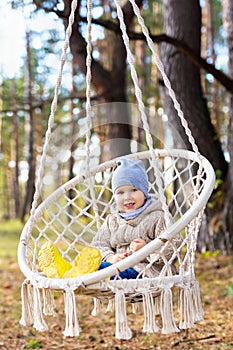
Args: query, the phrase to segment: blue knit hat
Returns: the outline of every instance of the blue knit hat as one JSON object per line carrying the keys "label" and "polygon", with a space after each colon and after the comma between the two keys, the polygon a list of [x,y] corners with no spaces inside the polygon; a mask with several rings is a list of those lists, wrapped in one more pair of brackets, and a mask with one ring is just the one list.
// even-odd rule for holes
{"label": "blue knit hat", "polygon": [[117,188],[123,186],[132,186],[137,188],[143,192],[145,194],[146,198],[150,198],[148,191],[149,187],[148,178],[143,162],[139,160],[134,160],[127,158],[124,158],[120,159],[116,162],[117,166],[113,174],[112,181],[112,186],[113,194]]}

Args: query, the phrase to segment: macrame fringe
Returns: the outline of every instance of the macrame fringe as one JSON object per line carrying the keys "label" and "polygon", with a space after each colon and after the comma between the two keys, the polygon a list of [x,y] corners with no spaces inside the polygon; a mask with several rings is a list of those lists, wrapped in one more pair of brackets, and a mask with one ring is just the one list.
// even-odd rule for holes
{"label": "macrame fringe", "polygon": [[42,289],[43,295],[43,300],[44,302],[43,307],[43,311],[44,315],[49,316],[56,316],[55,307],[54,298],[54,294],[52,290],[48,288],[44,288]]}
{"label": "macrame fringe", "polygon": [[152,293],[149,291],[145,291],[143,294],[143,303],[144,315],[144,319],[143,332],[150,333],[157,332],[159,329],[155,321],[155,314],[154,301]]}
{"label": "macrame fringe", "polygon": [[201,300],[199,283],[195,280],[192,285],[191,290],[192,298],[194,305],[194,322],[198,322],[203,320],[204,314],[204,312],[202,306]]}
{"label": "macrame fringe", "polygon": [[133,302],[132,305],[132,313],[135,314],[142,314],[144,310],[143,311],[143,306],[142,304],[144,303],[138,302]]}
{"label": "macrame fringe", "polygon": [[123,339],[127,340],[132,338],[132,332],[128,325],[126,309],[126,301],[125,296],[123,290],[117,290],[115,294],[115,309],[116,329],[116,333],[115,335],[117,339]]}
{"label": "macrame fringe", "polygon": [[133,302],[132,305],[132,313],[134,314],[138,313],[142,314],[144,311],[142,303],[143,304],[142,302]]}
{"label": "macrame fringe", "polygon": [[108,302],[108,303],[107,307],[106,312],[114,312],[115,310],[115,306],[114,299],[110,299]]}
{"label": "macrame fringe", "polygon": [[134,304],[136,303],[132,303],[132,313],[135,314],[137,313],[137,305]]}
{"label": "macrame fringe", "polygon": [[106,301],[94,297],[93,299],[94,305],[93,309],[91,313],[92,316],[96,316],[99,315],[104,312],[105,313],[110,312],[114,312],[115,308],[115,304],[114,299],[109,299],[106,305]]}
{"label": "macrame fringe", "polygon": [[171,333],[180,332],[180,331],[176,325],[174,317],[173,309],[173,305],[172,294],[171,288],[166,288],[162,290],[160,302],[160,309],[162,320],[163,327],[162,328],[162,334],[166,334]]}
{"label": "macrame fringe", "polygon": [[20,321],[19,321],[21,325],[26,326],[31,326],[33,323],[33,298],[32,287],[29,283],[28,280],[26,280],[22,283],[21,290],[22,310],[22,315]]}
{"label": "macrame fringe", "polygon": [[48,327],[43,317],[42,306],[41,302],[40,291],[38,287],[34,286],[33,285],[33,290],[34,308],[34,322],[33,327],[38,331],[44,331],[48,330]]}
{"label": "macrame fringe", "polygon": [[160,315],[159,300],[160,302],[160,294],[158,295],[154,298],[155,315],[157,315],[155,316]]}
{"label": "macrame fringe", "polygon": [[179,307],[180,319],[179,328],[182,329],[192,328],[194,327],[193,318],[193,302],[191,293],[190,288],[189,286],[183,286],[180,291]]}
{"label": "macrame fringe", "polygon": [[94,297],[93,299],[94,307],[91,313],[92,316],[96,316],[100,314],[101,314],[102,310],[103,311],[102,307],[103,309],[102,301],[99,299]]}
{"label": "macrame fringe", "polygon": [[81,329],[79,326],[77,315],[75,295],[73,290],[66,290],[65,293],[65,307],[66,321],[66,325],[65,329],[63,333],[65,336],[72,337],[79,336]]}
{"label": "macrame fringe", "polygon": [[180,290],[179,308],[180,318],[180,322],[179,327],[182,329],[193,328],[195,322],[203,320],[203,317],[204,313],[202,307],[200,296],[200,292],[199,285],[197,281],[193,281],[191,285],[187,286],[182,286]]}

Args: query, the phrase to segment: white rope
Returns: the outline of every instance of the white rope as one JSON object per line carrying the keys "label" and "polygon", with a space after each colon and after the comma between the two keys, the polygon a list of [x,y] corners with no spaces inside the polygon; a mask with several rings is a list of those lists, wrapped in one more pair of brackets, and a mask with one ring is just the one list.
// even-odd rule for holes
{"label": "white rope", "polygon": [[[88,174],[90,171],[90,156],[91,134],[92,122],[91,118],[92,114],[91,101],[91,81],[92,75],[91,71],[92,57],[91,52],[92,54],[92,46],[91,39],[92,41],[91,32],[92,10],[92,0],[88,0],[87,3],[87,50],[86,65],[87,69],[86,78],[86,145],[85,143],[86,151],[86,170]],[[100,218],[98,212],[98,208],[95,194],[94,185],[95,187],[94,179],[90,176],[90,193],[96,220],[98,229],[101,225]]]}
{"label": "white rope", "polygon": [[149,34],[149,32],[144,22],[144,20],[141,15],[139,7],[136,5],[135,0],[129,0],[133,7],[135,15],[136,15],[139,23],[141,25],[142,31],[146,38],[148,45],[152,52],[154,56],[155,62],[161,74],[164,81],[164,83],[168,90],[170,96],[173,102],[175,108],[186,133],[188,137],[189,141],[192,146],[193,151],[200,157],[200,152],[199,154],[198,148],[192,135],[187,122],[181,109],[181,107],[175,95],[174,91],[171,87],[170,81],[169,80],[164,70],[163,64],[159,58],[155,49],[155,46]]}
{"label": "white rope", "polygon": [[129,36],[128,38],[126,27],[124,22],[123,13],[120,4],[118,0],[114,0],[117,10],[118,17],[120,22],[120,27],[122,32],[122,36],[126,49],[127,55],[127,59],[130,67],[132,79],[134,84],[135,89],[135,93],[138,103],[138,107],[140,112],[144,130],[145,130],[147,144],[149,148],[152,160],[153,169],[158,187],[158,190],[162,206],[164,213],[166,225],[169,226],[171,220],[170,213],[167,206],[166,202],[166,198],[163,189],[163,185],[161,177],[161,174],[159,170],[159,166],[157,158],[155,156],[153,144],[153,140],[149,130],[149,125],[148,123],[144,104],[142,100],[142,93],[140,88],[138,79],[136,71],[134,64],[134,58],[130,49]]}
{"label": "white rope", "polygon": [[[51,138],[52,132],[52,128],[54,124],[54,118],[57,107],[58,97],[59,92],[61,84],[63,68],[66,60],[66,56],[69,45],[69,42],[72,31],[72,26],[74,21],[74,17],[75,11],[77,7],[77,0],[73,0],[71,6],[71,12],[69,17],[68,26],[67,25],[65,40],[61,57],[59,69],[55,88],[53,102],[52,100],[50,115],[48,121],[48,125],[47,130],[45,136],[45,140],[42,152],[41,159],[38,171],[38,175],[37,179],[35,183],[35,191],[34,195],[31,209],[30,214],[30,218],[33,218],[38,202],[40,194],[44,172],[46,156],[49,146],[49,142]],[[30,227],[28,232],[31,232]],[[33,223],[31,221],[31,226]]]}
{"label": "white rope", "polygon": [[91,37],[91,31],[92,9],[92,0],[88,0],[87,3],[87,50],[86,65],[87,69],[86,76],[86,129],[87,127],[86,136],[86,153],[87,159],[86,157],[87,172],[91,171],[90,170],[90,153],[91,133],[91,125],[92,127],[91,118],[91,102],[90,98],[91,94],[91,77],[92,79],[91,70],[92,58],[91,54],[92,50]]}
{"label": "white rope", "polygon": [[[137,16],[138,22],[141,25],[142,31],[146,38],[149,47],[152,53],[155,60],[156,65],[160,72],[162,76],[165,85],[167,89],[173,103],[175,109],[187,136],[193,150],[197,155],[200,160],[201,156],[199,151],[190,129],[182,111],[179,102],[178,102],[174,91],[171,86],[171,84],[165,72],[164,67],[156,51],[155,46],[149,34],[148,28],[146,26],[144,20],[141,15],[140,10],[134,0],[129,0],[132,5],[135,15]],[[195,187],[196,191],[195,195],[196,199],[198,196],[198,192],[199,188],[202,169],[201,161],[198,170],[197,182]]]}
{"label": "white rope", "polygon": [[21,290],[22,310],[22,315],[20,320],[19,323],[24,326],[30,326],[34,323],[33,304],[33,298],[32,287],[27,279],[22,283]]}
{"label": "white rope", "polygon": [[115,308],[116,312],[115,313],[116,331],[115,335],[117,339],[123,339],[127,340],[132,338],[132,332],[128,324],[127,316],[126,303],[124,291],[121,289],[117,289],[115,295]]}
{"label": "white rope", "polygon": [[[127,57],[130,67],[136,95],[148,146],[147,157],[152,163],[167,226],[170,222],[170,214],[166,203],[165,190],[162,180],[162,176],[159,166],[159,157],[153,147],[153,140],[150,133],[144,105],[137,75],[134,65],[134,58],[131,52],[122,10],[118,0],[114,0],[116,5],[123,39],[127,53]],[[90,154],[92,119],[91,98],[91,66],[92,62],[91,25],[92,0],[87,0],[87,49],[86,66],[87,70],[86,77],[86,125],[87,129],[86,136],[86,171],[89,175],[90,183],[89,191],[94,209],[95,217],[99,218],[97,204],[101,199],[101,195],[95,200],[94,180],[96,173],[90,169],[91,158]],[[42,180],[45,158],[54,122],[54,116],[57,106],[58,94],[61,82],[62,72],[66,57],[77,2],[73,0],[72,5],[61,62],[48,124],[36,188],[31,211],[31,220],[29,228],[36,222],[36,211]],[[105,283],[116,283],[110,289],[115,290],[116,326],[116,338],[131,339],[132,333],[128,325],[126,309],[126,292],[133,293],[137,290],[139,285],[144,286],[144,280],[139,278],[133,282],[130,288],[121,281],[102,281],[102,288],[106,287]],[[154,282],[157,291],[162,283],[161,308],[161,313],[163,321],[163,333],[179,331],[175,323],[173,311],[172,287],[176,285],[175,281],[183,281],[184,274],[173,276],[168,281],[167,276],[162,276],[163,269],[158,281]],[[66,320],[66,328],[64,332],[65,336],[72,336],[79,335],[80,329],[76,312],[75,289],[79,287],[81,282],[74,281],[73,289],[65,287],[62,279],[58,282],[47,279],[44,288],[50,287],[54,289],[57,282],[66,292],[65,304]],[[34,312],[35,316],[34,327],[39,330],[47,329],[41,310],[40,289],[33,283],[34,296],[30,296],[30,289],[24,285],[22,289],[23,309],[22,324],[32,323],[31,305],[34,298]],[[200,297],[198,293],[198,286],[195,281],[194,271],[191,269],[192,289],[186,293],[181,301],[181,314],[188,319],[187,325],[192,326],[191,322],[201,319],[202,313]],[[155,322],[155,313],[153,307],[153,293],[146,291],[144,297],[144,332],[156,332],[158,328]],[[175,105],[177,111],[195,152],[200,155],[188,127],[174,93],[164,72],[163,67],[154,51],[156,62]],[[200,223],[200,213],[196,220],[192,222],[189,229],[192,234],[186,255],[190,254],[190,260],[194,270],[194,254],[196,247],[197,230]],[[49,223],[43,218],[41,222],[44,229],[44,237],[47,239],[46,232],[51,223],[54,231],[60,239],[67,243],[64,232],[60,234],[56,228],[56,222],[62,227],[63,221],[58,218],[63,208],[59,208],[58,213],[53,216]],[[130,0],[140,23],[149,43],[153,45],[143,21],[134,0]],[[163,249],[160,256],[163,260],[166,268],[173,260],[177,253],[179,262],[183,260],[180,254],[182,246],[177,251],[173,243],[174,252],[169,261],[163,256]],[[54,310],[52,295],[48,294],[45,299],[49,302],[46,309],[46,313],[53,314]],[[195,317],[189,320],[191,313],[188,309],[190,300],[192,300]],[[72,232],[73,218],[66,227],[67,232]],[[81,239],[88,230],[89,223],[82,228]],[[33,260],[36,260],[38,246],[34,244]],[[199,193],[192,179],[192,185],[194,189],[194,196],[198,197]],[[60,191],[62,195],[69,189],[64,187]],[[39,236],[43,236],[40,225],[38,223]],[[117,282],[121,282],[119,291],[115,286]],[[59,196],[53,194],[53,204]],[[49,200],[44,206],[49,212]],[[108,165],[103,165],[103,171],[108,170]],[[78,208],[82,213],[86,213],[86,209]],[[200,169],[197,178],[197,184],[201,175]],[[85,189],[81,195],[85,198],[86,194]],[[73,179],[72,188],[77,185]],[[44,282],[39,275],[41,286]],[[97,277],[101,280],[101,272]],[[175,206],[177,203],[176,198],[174,198]],[[132,283],[128,279],[125,283]],[[181,185],[183,192],[185,186]],[[98,310],[96,305],[94,313]],[[168,151],[170,156],[173,151]],[[189,197],[184,199],[189,202]],[[94,219],[91,212],[90,218]],[[84,177],[78,181],[84,181]],[[119,272],[116,266],[116,274]],[[178,157],[183,158],[179,153]],[[149,287],[153,288],[153,284]]]}

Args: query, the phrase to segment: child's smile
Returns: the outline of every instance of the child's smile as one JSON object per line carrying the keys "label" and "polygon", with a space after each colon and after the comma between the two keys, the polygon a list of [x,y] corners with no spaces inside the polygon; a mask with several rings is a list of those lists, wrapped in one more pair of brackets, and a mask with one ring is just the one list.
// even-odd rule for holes
{"label": "child's smile", "polygon": [[128,204],[124,204],[124,207],[129,210],[131,209],[135,209],[134,208],[135,203],[126,203]]}
{"label": "child's smile", "polygon": [[137,188],[132,186],[122,186],[118,188],[117,188],[114,195],[118,211],[121,212],[129,212],[140,208],[144,204],[145,200],[145,196],[143,192]]}

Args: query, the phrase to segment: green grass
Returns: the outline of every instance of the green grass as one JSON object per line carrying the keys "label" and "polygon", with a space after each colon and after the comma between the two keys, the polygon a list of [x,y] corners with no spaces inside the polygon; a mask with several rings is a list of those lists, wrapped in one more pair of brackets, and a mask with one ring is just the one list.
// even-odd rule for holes
{"label": "green grass", "polygon": [[23,224],[18,220],[10,220],[8,221],[1,221],[0,224],[0,258],[4,258],[9,257],[16,258],[17,254],[17,249],[21,232],[23,227]]}

